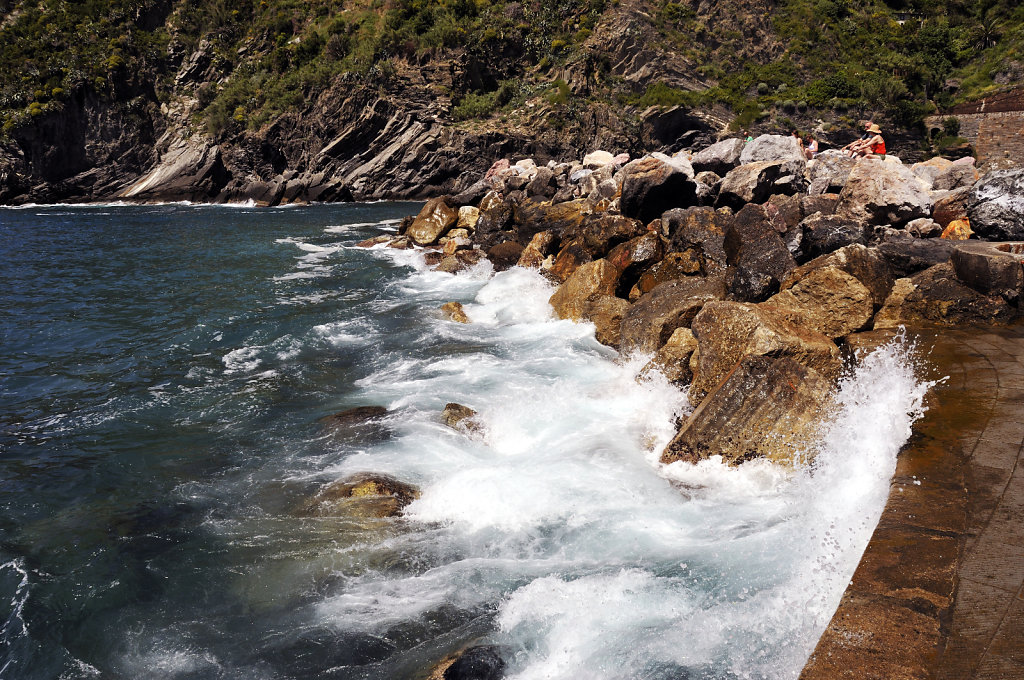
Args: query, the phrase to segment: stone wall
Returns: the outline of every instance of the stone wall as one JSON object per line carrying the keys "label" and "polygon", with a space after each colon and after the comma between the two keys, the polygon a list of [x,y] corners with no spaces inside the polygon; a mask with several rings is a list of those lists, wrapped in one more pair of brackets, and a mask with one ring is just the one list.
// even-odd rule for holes
{"label": "stone wall", "polygon": [[943,120],[951,115],[960,120],[960,135],[969,141],[975,149],[978,167],[984,172],[989,170],[1024,167],[1024,88],[994,95],[979,101],[960,105],[945,113],[927,118],[926,123],[930,130],[941,130]]}

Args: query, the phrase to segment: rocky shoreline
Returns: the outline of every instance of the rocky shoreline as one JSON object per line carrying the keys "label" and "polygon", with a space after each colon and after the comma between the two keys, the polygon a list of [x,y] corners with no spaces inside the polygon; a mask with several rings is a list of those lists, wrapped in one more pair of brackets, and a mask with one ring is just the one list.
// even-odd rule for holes
{"label": "rocky shoreline", "polygon": [[[498,271],[515,265],[536,268],[559,286],[549,302],[559,318],[594,322],[597,339],[626,355],[641,353],[653,357],[644,371],[658,370],[687,390],[694,409],[661,455],[662,462],[696,461],[718,454],[734,465],[759,456],[787,463],[812,456],[816,427],[829,408],[836,381],[854,355],[859,333],[889,329],[1010,323],[1021,316],[1024,287],[1024,171],[996,171],[980,177],[970,158],[954,162],[937,159],[907,167],[894,157],[853,159],[829,150],[808,163],[794,138],[767,134],[750,141],[727,139],[696,153],[650,154],[636,160],[595,151],[578,162],[538,165],[530,159],[497,161],[484,177],[459,194],[435,198],[401,224],[398,237],[383,236],[361,243],[366,247],[425,248],[428,264],[452,273],[487,258]],[[443,308],[452,320],[466,322],[456,302]]]}
{"label": "rocky shoreline", "polygon": [[[765,135],[750,142],[726,140],[695,154],[650,154],[637,160],[595,151],[578,162],[538,165],[530,159],[496,162],[483,178],[458,195],[432,198],[417,215],[403,220],[398,236],[384,235],[359,244],[364,247],[425,248],[427,263],[453,273],[488,258],[497,270],[515,266],[535,268],[559,286],[549,301],[559,318],[593,322],[597,339],[626,355],[638,353],[653,357],[640,375],[657,370],[687,391],[694,408],[660,456],[661,462],[696,461],[718,454],[731,465],[762,457],[789,465],[813,458],[817,427],[830,408],[838,377],[859,353],[899,328],[930,329],[1008,325],[1022,318],[1024,286],[1024,171],[995,171],[979,177],[971,158],[955,162],[937,159],[907,167],[894,157],[856,160],[828,151],[808,163],[792,137]],[[501,677],[500,656],[482,648],[469,648],[496,660],[478,677]],[[469,322],[457,302],[441,307],[452,322]],[[472,410],[450,403],[455,419],[471,418]],[[472,677],[441,666],[435,677]],[[950,596],[937,616],[943,621],[954,600]]]}

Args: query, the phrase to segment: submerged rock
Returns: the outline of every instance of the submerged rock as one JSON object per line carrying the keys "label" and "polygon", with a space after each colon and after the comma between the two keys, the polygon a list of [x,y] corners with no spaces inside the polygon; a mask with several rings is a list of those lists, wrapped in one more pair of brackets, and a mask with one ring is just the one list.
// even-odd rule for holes
{"label": "submerged rock", "polygon": [[372,441],[387,439],[391,434],[390,429],[382,420],[391,413],[388,409],[382,406],[360,406],[320,418],[319,422],[335,437],[363,439]]}
{"label": "submerged rock", "polygon": [[363,473],[329,484],[322,489],[300,509],[303,515],[322,516],[390,517],[398,515],[404,507],[419,497],[419,490],[415,487],[387,475],[368,473]]}
{"label": "submerged rock", "polygon": [[449,320],[465,324],[470,322],[466,315],[462,304],[453,300],[441,306],[441,310]]}
{"label": "submerged rock", "polygon": [[680,460],[694,463],[719,454],[727,463],[737,464],[757,457],[790,464],[813,456],[814,446],[819,437],[818,428],[830,404],[831,383],[815,371],[788,357],[774,356],[747,356],[738,363],[697,407],[662,453],[660,462],[669,463]]}
{"label": "submerged rock", "polygon": [[453,402],[446,404],[442,414],[442,421],[449,427],[456,430],[469,433],[474,433],[479,431],[481,425],[475,419],[477,412],[472,408]]}

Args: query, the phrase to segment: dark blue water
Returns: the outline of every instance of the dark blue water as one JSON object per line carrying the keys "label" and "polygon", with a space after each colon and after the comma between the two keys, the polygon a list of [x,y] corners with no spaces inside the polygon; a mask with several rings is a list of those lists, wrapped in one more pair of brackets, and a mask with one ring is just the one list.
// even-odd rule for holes
{"label": "dark blue water", "polygon": [[[287,516],[288,505],[310,491],[310,483],[252,479],[265,474],[268,460],[288,458],[293,468],[315,468],[325,446],[315,418],[351,406],[352,384],[369,372],[367,360],[388,347],[337,346],[330,329],[347,323],[380,324],[396,332],[416,324],[411,311],[375,308],[380,292],[405,270],[386,259],[337,248],[388,229],[419,206],[412,204],[374,204],[268,210],[175,206],[0,210],[0,561],[0,676],[7,678],[110,677],[234,677],[241,668],[251,677],[319,677],[325,670],[386,656],[394,645],[371,639],[339,640],[319,631],[296,635],[287,616],[296,599],[313,597],[326,568],[306,579],[310,593],[277,593],[258,537],[246,548],[232,530],[210,531],[221,521],[236,525],[247,517]],[[267,568],[263,596],[240,596],[234,575]],[[331,225],[362,225],[330,231]]]}

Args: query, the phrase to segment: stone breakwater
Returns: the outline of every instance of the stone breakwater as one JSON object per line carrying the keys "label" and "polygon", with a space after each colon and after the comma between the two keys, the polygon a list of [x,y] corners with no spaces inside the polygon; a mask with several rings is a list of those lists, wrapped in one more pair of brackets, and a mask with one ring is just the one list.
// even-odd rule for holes
{"label": "stone breakwater", "polygon": [[[807,162],[795,138],[767,134],[749,142],[727,139],[694,154],[650,154],[636,160],[596,150],[579,161],[539,166],[529,159],[499,161],[478,181],[457,195],[434,198],[401,225],[398,237],[383,236],[361,243],[364,247],[427,248],[426,261],[442,271],[456,272],[487,258],[498,271],[513,266],[536,268],[559,286],[549,301],[559,318],[593,322],[597,339],[627,355],[641,353],[651,358],[644,372],[659,371],[687,390],[693,409],[661,455],[662,462],[694,461],[718,454],[735,465],[759,456],[786,463],[813,458],[817,431],[846,362],[854,360],[857,334],[885,329],[1011,323],[1021,315],[1024,290],[1024,171],[996,171],[980,177],[970,158],[955,162],[936,159],[906,167],[894,157],[853,159],[830,150]],[[466,322],[456,302],[443,307],[452,321]]]}

